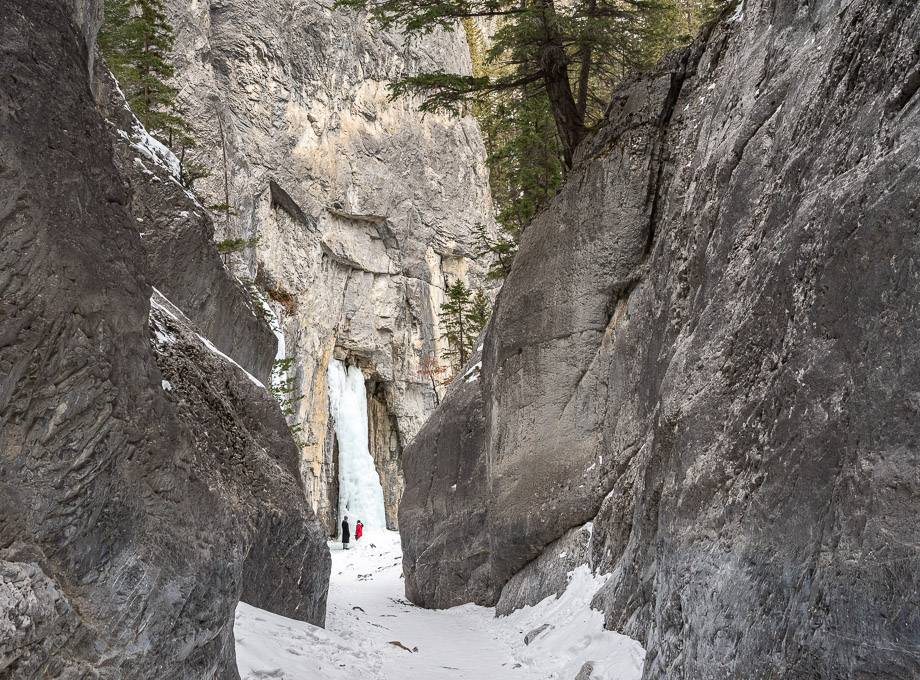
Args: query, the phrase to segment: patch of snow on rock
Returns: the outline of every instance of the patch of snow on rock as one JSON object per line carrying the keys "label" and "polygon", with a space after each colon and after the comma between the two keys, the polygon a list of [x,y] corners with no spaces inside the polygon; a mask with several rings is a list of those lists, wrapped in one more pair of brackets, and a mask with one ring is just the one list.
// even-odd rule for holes
{"label": "patch of snow on rock", "polygon": [[482,365],[482,361],[480,360],[466,371],[463,376],[464,381],[468,383],[475,381],[479,378],[481,370]]}
{"label": "patch of snow on rock", "polygon": [[744,8],[745,0],[741,0],[729,20],[731,22],[739,22],[743,21],[745,15],[744,12]]}
{"label": "patch of snow on rock", "polygon": [[165,168],[174,178],[179,179],[181,174],[181,166],[179,160],[171,150],[152,136],[147,131],[138,121],[134,123],[132,146],[149,159]]}
{"label": "patch of snow on rock", "polygon": [[[645,653],[641,645],[632,638],[604,629],[604,615],[590,606],[591,600],[607,580],[608,576],[593,576],[586,565],[582,565],[569,574],[569,585],[561,597],[550,596],[532,607],[525,607],[502,618],[501,634],[511,643],[516,639],[519,644],[515,654],[517,662],[550,680],[568,680],[575,677],[586,662],[594,664],[591,678],[599,680],[637,680],[641,678]],[[525,646],[520,631],[530,631],[551,622],[552,626]]]}

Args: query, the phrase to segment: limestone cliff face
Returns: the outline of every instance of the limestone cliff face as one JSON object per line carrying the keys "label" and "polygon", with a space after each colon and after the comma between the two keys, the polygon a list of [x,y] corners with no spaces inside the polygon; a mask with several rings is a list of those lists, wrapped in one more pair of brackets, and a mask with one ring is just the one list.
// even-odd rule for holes
{"label": "limestone cliff face", "polygon": [[[0,521],[0,676],[7,678],[137,678],[143,680],[237,678],[232,621],[239,599],[291,617],[323,623],[330,561],[322,532],[301,490],[297,450],[275,400],[240,364],[257,371],[275,348],[270,328],[253,317],[242,288],[221,265],[210,238],[210,222],[199,205],[183,191],[105,81],[96,88],[107,123],[92,96],[89,55],[100,3],[53,0],[10,0],[0,4],[0,197]],[[198,266],[212,296],[209,302],[195,296],[182,271]],[[149,283],[167,283],[188,312]]]}
{"label": "limestone cliff face", "polygon": [[596,600],[610,626],[644,641],[647,678],[918,677],[920,540],[915,521],[918,480],[918,351],[920,144],[920,7],[915,2],[746,0],[694,45],[665,62],[659,71],[626,83],[616,92],[603,129],[584,145],[576,168],[553,205],[529,227],[485,339],[480,379],[453,389],[404,456],[407,487],[400,510],[408,596],[427,607],[501,600],[506,610],[559,588],[552,561],[539,556],[556,540],[571,543],[573,529],[592,522],[587,547],[577,548],[595,568],[614,574]]}
{"label": "limestone cliff face", "polygon": [[474,286],[482,280],[482,269],[472,261],[478,249],[473,230],[480,224],[492,228],[483,147],[474,121],[418,114],[416,101],[390,101],[386,83],[421,69],[469,70],[468,50],[462,33],[440,33],[413,40],[370,26],[364,16],[330,10],[330,4],[311,0],[204,0],[196,3],[168,2],[178,37],[176,56],[181,97],[202,147],[201,158],[212,174],[197,185],[209,203],[232,205],[233,215],[217,222],[220,238],[260,238],[258,246],[231,257],[235,271],[267,293],[280,320],[298,391],[304,395],[297,418],[304,426],[304,482],[331,531],[335,529],[335,444],[329,422],[325,372],[332,353],[360,365],[367,375],[375,427],[386,450],[374,452],[390,461],[380,470],[393,523],[401,480],[397,467],[402,448],[414,436],[437,402],[428,378],[418,373],[424,355],[439,356],[443,348],[437,317],[446,276],[463,276]]}

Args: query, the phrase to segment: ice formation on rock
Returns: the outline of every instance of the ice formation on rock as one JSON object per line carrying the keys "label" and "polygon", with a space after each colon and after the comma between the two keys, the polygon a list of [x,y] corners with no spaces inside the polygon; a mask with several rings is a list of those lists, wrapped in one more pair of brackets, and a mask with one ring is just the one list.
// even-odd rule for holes
{"label": "ice formation on rock", "polygon": [[339,450],[339,520],[347,516],[352,527],[359,518],[370,529],[385,528],[385,516],[383,491],[368,444],[368,422],[367,399],[363,373],[357,365],[348,367],[334,358],[328,365],[328,385],[330,404],[330,413],[334,421]]}

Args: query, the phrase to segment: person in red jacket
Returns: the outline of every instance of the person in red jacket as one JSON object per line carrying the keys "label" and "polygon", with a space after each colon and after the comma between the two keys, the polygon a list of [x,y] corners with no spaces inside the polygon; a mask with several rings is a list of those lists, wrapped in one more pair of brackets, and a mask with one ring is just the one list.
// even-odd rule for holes
{"label": "person in red jacket", "polygon": [[354,534],[356,543],[362,536],[363,534],[363,524],[361,520],[358,520],[356,524],[355,530]]}

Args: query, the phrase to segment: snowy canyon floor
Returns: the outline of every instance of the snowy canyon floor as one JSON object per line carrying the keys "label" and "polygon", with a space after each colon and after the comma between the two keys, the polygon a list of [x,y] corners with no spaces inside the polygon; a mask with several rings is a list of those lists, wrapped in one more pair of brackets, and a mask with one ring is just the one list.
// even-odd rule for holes
{"label": "snowy canyon floor", "polygon": [[[567,591],[558,599],[553,597],[502,618],[495,618],[494,609],[468,605],[442,610],[428,610],[416,607],[404,599],[399,534],[392,531],[367,535],[350,550],[344,551],[339,543],[330,543],[333,560],[326,629],[268,613],[240,602],[236,612],[235,631],[239,671],[243,680],[274,678],[289,680],[482,680],[504,678],[515,680],[573,680],[587,661],[593,663],[592,680],[637,680],[641,675],[644,652],[635,640],[603,629],[601,613],[589,608],[590,598],[603,583],[604,577],[592,577],[584,566],[572,573]],[[549,624],[526,645],[525,635]]]}

